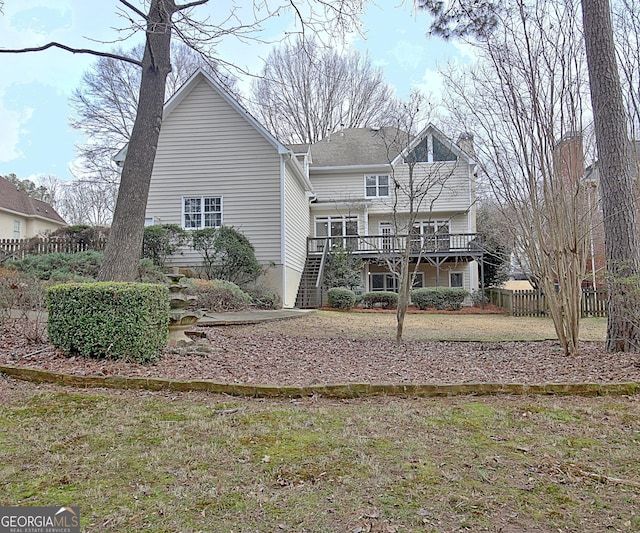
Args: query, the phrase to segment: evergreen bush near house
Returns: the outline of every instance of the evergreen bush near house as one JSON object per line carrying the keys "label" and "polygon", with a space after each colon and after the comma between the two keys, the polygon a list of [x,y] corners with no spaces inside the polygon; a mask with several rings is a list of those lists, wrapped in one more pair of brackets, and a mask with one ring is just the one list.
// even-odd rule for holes
{"label": "evergreen bush near house", "polygon": [[[52,283],[71,282],[95,282],[103,257],[102,252],[90,251],[73,253],[53,253],[27,256],[23,259],[10,262],[9,266],[26,275],[40,280]],[[142,259],[139,268],[139,280],[146,283],[163,283],[166,279],[161,269],[153,264],[150,260]]]}
{"label": "evergreen bush near house", "polygon": [[278,308],[281,304],[280,296],[263,285],[258,283],[259,284],[254,284],[249,288],[247,288],[247,292],[250,296],[252,300],[251,307],[262,310],[270,310]]}
{"label": "evergreen bush near house", "polygon": [[477,290],[473,290],[470,294],[472,303],[475,306],[479,306],[483,304],[488,302],[488,299],[481,289]]}
{"label": "evergreen bush near house", "polygon": [[397,308],[398,298],[397,293],[386,291],[374,291],[363,294],[362,299],[362,306],[368,309],[372,308],[377,305],[383,308],[388,309]]}
{"label": "evergreen bush near house", "polygon": [[157,225],[147,226],[144,228],[142,257],[151,260],[153,264],[164,269],[167,260],[170,256],[176,254],[181,246],[187,244],[188,238],[188,233],[178,225],[172,224]]}
{"label": "evergreen bush near house", "polygon": [[434,308],[438,310],[459,310],[464,300],[470,293],[462,288],[453,288],[441,287],[439,288],[423,288],[411,290],[411,299],[418,309],[425,310],[430,308]]}
{"label": "evergreen bush near house", "polygon": [[101,264],[103,256],[102,252],[91,251],[74,253],[55,253],[26,256],[23,260],[12,261],[10,265],[27,275],[43,280],[50,280],[59,282],[66,281],[86,281],[95,279]]}
{"label": "evergreen bush near house", "polygon": [[211,280],[217,279],[230,281],[242,287],[256,280],[262,273],[262,267],[256,258],[254,249],[247,237],[231,227],[222,226],[218,228],[210,228],[192,231],[192,248],[201,254],[203,262],[203,271],[207,278]]}
{"label": "evergreen bush near house", "polygon": [[325,287],[339,287],[354,290],[362,286],[362,277],[361,272],[364,262],[354,255],[350,250],[340,247],[330,251],[327,257],[327,262],[324,270],[323,281]]}
{"label": "evergreen bush near house", "polygon": [[144,283],[166,283],[168,279],[163,270],[160,266],[154,265],[150,259],[144,258],[140,260],[137,281]]}
{"label": "evergreen bush near house", "polygon": [[356,300],[356,295],[352,290],[345,288],[330,288],[327,293],[329,306],[338,309],[351,309],[355,306]]}
{"label": "evergreen bush near house", "polygon": [[48,332],[51,343],[69,354],[77,354],[90,357],[119,359],[130,362],[145,363],[157,360],[168,339],[169,305],[169,294],[166,285],[154,284],[102,282],[98,283],[66,284],[52,286],[47,289],[47,302],[49,314]]}

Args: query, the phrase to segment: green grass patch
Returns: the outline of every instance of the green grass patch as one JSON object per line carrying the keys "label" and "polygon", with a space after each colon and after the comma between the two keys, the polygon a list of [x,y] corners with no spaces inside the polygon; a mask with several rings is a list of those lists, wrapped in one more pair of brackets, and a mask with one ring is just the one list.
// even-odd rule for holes
{"label": "green grass patch", "polygon": [[362,531],[498,531],[567,531],[636,530],[640,527],[639,404],[635,398],[490,398],[410,399],[259,401],[200,394],[60,392],[20,384],[0,405],[0,505],[80,505],[83,531],[307,531],[311,532]]}

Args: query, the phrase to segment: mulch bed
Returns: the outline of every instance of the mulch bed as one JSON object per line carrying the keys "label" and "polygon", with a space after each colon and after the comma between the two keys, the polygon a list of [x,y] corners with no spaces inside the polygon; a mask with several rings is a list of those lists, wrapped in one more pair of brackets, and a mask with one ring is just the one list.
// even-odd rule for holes
{"label": "mulch bed", "polygon": [[608,354],[601,342],[582,343],[580,357],[567,357],[561,351],[557,342],[436,342],[408,341],[397,347],[393,341],[379,338],[367,339],[326,338],[301,335],[288,335],[256,326],[228,326],[211,328],[199,328],[203,338],[187,348],[165,350],[159,362],[145,365],[64,355],[46,342],[28,342],[18,327],[8,329],[3,335],[0,350],[0,364],[22,366],[82,376],[103,376],[160,377],[181,380],[205,379],[226,383],[289,385],[310,385],[358,382],[404,384],[410,383],[443,384],[474,383],[607,383],[640,382],[640,354],[626,353]]}

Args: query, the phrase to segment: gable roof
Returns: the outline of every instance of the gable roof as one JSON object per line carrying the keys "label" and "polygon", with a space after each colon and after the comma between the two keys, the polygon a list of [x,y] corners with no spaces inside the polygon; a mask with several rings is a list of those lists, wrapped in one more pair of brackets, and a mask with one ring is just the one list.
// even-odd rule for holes
{"label": "gable roof", "polygon": [[22,191],[18,190],[16,186],[7,179],[0,177],[0,209],[32,218],[34,217],[44,219],[62,225],[66,225],[66,223],[50,204],[46,202],[34,199]]}
{"label": "gable roof", "polygon": [[[293,152],[279,141],[246,109],[216,80],[202,68],[198,68],[167,101],[164,106],[163,115],[163,122],[169,116],[200,82],[204,81],[215,91],[254,128],[276,149],[278,154],[291,156],[289,160],[294,168],[296,175],[306,189],[312,192],[312,186],[306,177],[304,171],[295,157]],[[128,143],[112,158],[118,165],[122,165],[127,154]]]}
{"label": "gable roof", "polygon": [[398,163],[409,155],[413,149],[424,140],[427,136],[431,135],[435,137],[457,156],[458,158],[462,158],[466,163],[474,163],[474,161],[470,154],[469,154],[464,151],[438,128],[430,122],[423,130],[412,139],[408,146],[403,149],[397,156],[392,163],[394,165]]}
{"label": "gable roof", "polygon": [[[242,116],[271,144],[277,149],[279,154],[290,153],[290,150],[281,143],[254,117],[216,80],[209,74],[201,68],[198,68],[166,102],[164,105],[163,116],[163,122],[167,118],[195,87],[203,80],[207,83],[233,108]],[[128,143],[112,158],[116,163],[121,164],[124,160],[126,156],[128,148]]]}
{"label": "gable roof", "polygon": [[325,167],[373,166],[395,165],[402,161],[413,149],[429,135],[436,136],[448,148],[459,157],[470,163],[474,162],[471,157],[432,124],[428,124],[417,136],[393,127],[375,128],[348,128],[331,135],[311,146],[312,162],[312,168]]}
{"label": "gable roof", "polygon": [[191,76],[169,99],[164,106],[163,120],[165,120],[171,113],[198,84],[202,80],[206,81],[224,100],[242,116],[271,144],[277,149],[280,154],[290,153],[290,150],[279,141],[225,89],[222,85],[203,69],[199,68]]}

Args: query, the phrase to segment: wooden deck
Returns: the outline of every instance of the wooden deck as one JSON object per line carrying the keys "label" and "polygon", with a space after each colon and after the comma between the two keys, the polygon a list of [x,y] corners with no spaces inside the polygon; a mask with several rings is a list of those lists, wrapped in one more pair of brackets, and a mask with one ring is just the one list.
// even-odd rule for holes
{"label": "wooden deck", "polygon": [[461,233],[457,234],[423,235],[358,235],[342,237],[309,237],[307,243],[307,256],[321,256],[326,249],[344,248],[364,259],[373,259],[388,256],[397,256],[402,254],[406,248],[408,240],[412,257],[437,258],[441,259],[454,258],[460,260],[477,260],[481,258],[483,253],[483,239],[481,234],[475,233]]}

